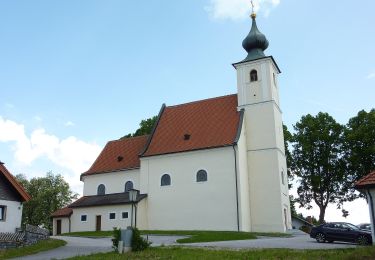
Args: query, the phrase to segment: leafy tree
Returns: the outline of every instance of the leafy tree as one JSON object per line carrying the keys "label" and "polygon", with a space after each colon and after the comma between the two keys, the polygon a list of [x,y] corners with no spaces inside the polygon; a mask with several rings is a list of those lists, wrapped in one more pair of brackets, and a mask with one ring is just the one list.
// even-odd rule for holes
{"label": "leafy tree", "polygon": [[369,112],[363,111],[358,112],[357,116],[351,118],[346,126],[345,133],[345,155],[349,179],[348,180],[348,185],[350,186],[353,198],[355,198],[355,195],[353,187],[355,182],[375,169],[375,109],[373,109]]}
{"label": "leafy tree", "polygon": [[15,177],[24,187],[31,196],[31,200],[24,204],[22,222],[23,224],[42,225],[46,228],[51,229],[52,225],[50,218],[51,213],[61,208],[66,206],[72,202],[72,200],[77,199],[78,194],[72,192],[68,184],[60,174],[55,175],[51,172],[47,172],[46,177],[40,177],[32,178],[29,182],[24,175],[20,174]]}
{"label": "leafy tree", "polygon": [[347,200],[347,196],[346,177],[345,173],[342,153],[343,139],[343,126],[336,122],[329,114],[320,112],[317,116],[305,115],[294,127],[296,132],[293,137],[294,142],[292,156],[292,171],[298,178],[298,186],[297,190],[299,197],[297,200],[301,207],[311,208],[311,202],[314,201],[320,209],[319,222],[323,224],[326,210],[329,203],[335,203],[340,209],[343,202]]}
{"label": "leafy tree", "polygon": [[153,116],[153,117],[143,120],[140,122],[139,127],[133,134],[128,134],[121,138],[121,139],[126,138],[140,136],[144,135],[151,134],[153,127],[154,126],[156,122],[158,117],[157,116]]}
{"label": "leafy tree", "polygon": [[288,183],[289,189],[292,188],[292,182],[294,179],[294,175],[293,175],[291,170],[293,161],[292,159],[292,155],[289,149],[289,145],[293,140],[293,136],[289,131],[286,125],[283,125],[284,140],[285,152],[287,164],[287,173],[289,182]]}

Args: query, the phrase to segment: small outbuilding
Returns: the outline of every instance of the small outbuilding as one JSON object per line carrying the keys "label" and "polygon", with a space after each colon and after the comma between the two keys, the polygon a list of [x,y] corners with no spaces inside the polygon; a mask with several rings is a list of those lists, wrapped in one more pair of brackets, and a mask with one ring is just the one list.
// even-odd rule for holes
{"label": "small outbuilding", "polygon": [[21,184],[17,181],[4,165],[4,163],[0,162],[0,232],[7,232],[12,233],[16,231],[16,229],[21,227],[22,213],[23,207],[23,203],[29,201],[31,197],[25,190]]}
{"label": "small outbuilding", "polygon": [[355,188],[358,190],[366,194],[369,207],[370,218],[372,234],[372,238],[373,244],[375,243],[375,239],[374,228],[375,222],[374,218],[375,214],[375,171],[374,171],[369,174],[365,176],[355,183]]}

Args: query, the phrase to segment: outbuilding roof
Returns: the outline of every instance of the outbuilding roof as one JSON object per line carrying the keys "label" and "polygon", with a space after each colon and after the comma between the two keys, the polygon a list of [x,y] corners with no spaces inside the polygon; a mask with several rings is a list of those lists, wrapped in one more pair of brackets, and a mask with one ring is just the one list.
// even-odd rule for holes
{"label": "outbuilding roof", "polygon": [[365,176],[355,183],[355,188],[360,189],[367,187],[374,186],[375,188],[375,171],[372,172]]}
{"label": "outbuilding roof", "polygon": [[[86,196],[84,196],[79,199],[68,206],[70,208],[88,207],[97,206],[112,205],[129,204],[131,203],[129,199],[129,195],[128,191],[123,193],[118,193],[102,195]],[[147,197],[147,194],[139,194],[137,200],[138,202]]]}
{"label": "outbuilding roof", "polygon": [[235,142],[240,122],[240,112],[237,111],[237,94],[224,96],[173,106],[166,107],[160,114],[156,127],[146,148],[142,155],[144,157],[165,154],[189,151],[203,149],[221,147],[231,145]]}
{"label": "outbuilding roof", "polygon": [[73,211],[71,208],[66,207],[61,209],[60,209],[56,211],[51,214],[51,217],[55,218],[62,217],[68,217],[72,215]]}
{"label": "outbuilding roof", "polygon": [[140,167],[140,162],[139,155],[144,148],[148,139],[148,135],[136,137],[120,139],[108,142],[98,157],[89,170],[82,174],[81,177],[88,175],[131,169],[135,169]]}
{"label": "outbuilding roof", "polygon": [[0,162],[0,174],[4,176],[5,178],[14,189],[19,195],[23,202],[26,202],[30,200],[31,198],[31,197],[26,191],[23,187],[13,176],[7,169],[4,165],[4,163]]}

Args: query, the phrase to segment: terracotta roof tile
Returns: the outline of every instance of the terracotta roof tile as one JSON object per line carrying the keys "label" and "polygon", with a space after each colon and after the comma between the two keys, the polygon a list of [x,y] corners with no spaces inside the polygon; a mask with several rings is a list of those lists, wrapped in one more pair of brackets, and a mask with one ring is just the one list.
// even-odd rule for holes
{"label": "terracotta roof tile", "polygon": [[60,209],[56,211],[51,214],[51,217],[69,217],[73,212],[74,211],[70,208],[66,207],[61,209]]}
{"label": "terracotta roof tile", "polygon": [[5,177],[14,188],[19,194],[21,197],[23,201],[28,201],[32,198],[31,197],[26,191],[23,187],[13,176],[7,169],[1,161],[0,163],[0,174],[4,175]]}
{"label": "terracotta roof tile", "polygon": [[358,189],[365,188],[363,187],[370,186],[375,186],[375,171],[374,171],[369,174],[365,176],[355,183],[355,187]]}
{"label": "terracotta roof tile", "polygon": [[138,136],[140,137],[127,138],[108,142],[98,157],[89,170],[82,174],[81,177],[83,176],[101,173],[117,171],[127,169],[139,168],[140,164],[139,155],[144,148],[147,142],[148,136]]}
{"label": "terracotta roof tile", "polygon": [[159,118],[159,122],[153,134],[151,142],[142,156],[149,156],[187,151],[209,148],[220,147],[233,144],[236,136],[240,118],[240,114],[237,110],[237,94],[203,100],[174,106],[166,107]]}

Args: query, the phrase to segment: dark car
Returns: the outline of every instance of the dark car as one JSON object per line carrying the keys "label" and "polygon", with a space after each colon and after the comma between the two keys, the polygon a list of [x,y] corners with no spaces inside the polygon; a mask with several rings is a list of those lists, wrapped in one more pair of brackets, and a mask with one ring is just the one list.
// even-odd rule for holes
{"label": "dark car", "polygon": [[357,225],[360,229],[365,230],[367,230],[371,231],[371,224],[367,223],[364,223]]}
{"label": "dark car", "polygon": [[316,239],[320,243],[337,241],[352,242],[357,243],[363,245],[367,245],[372,244],[372,239],[371,232],[359,229],[358,227],[354,225],[349,223],[339,222],[333,222],[315,226],[311,230],[310,237]]}

